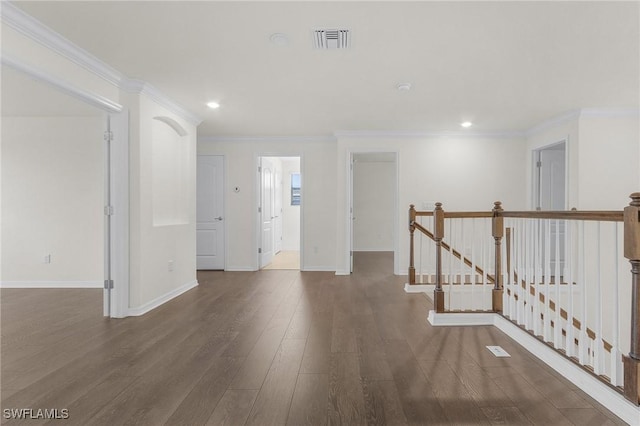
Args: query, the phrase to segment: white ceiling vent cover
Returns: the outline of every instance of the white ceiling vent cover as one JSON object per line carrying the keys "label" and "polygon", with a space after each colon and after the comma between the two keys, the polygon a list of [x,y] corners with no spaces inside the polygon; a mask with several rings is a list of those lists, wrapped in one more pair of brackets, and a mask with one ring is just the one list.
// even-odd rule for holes
{"label": "white ceiling vent cover", "polygon": [[346,29],[326,29],[322,30],[315,30],[313,35],[314,37],[314,47],[317,49],[345,49],[350,47],[351,43],[351,37],[350,30]]}

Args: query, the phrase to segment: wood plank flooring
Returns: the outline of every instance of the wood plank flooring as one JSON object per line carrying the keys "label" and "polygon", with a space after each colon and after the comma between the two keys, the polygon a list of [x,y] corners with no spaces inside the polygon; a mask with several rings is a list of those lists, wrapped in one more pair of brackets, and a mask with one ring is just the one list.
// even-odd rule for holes
{"label": "wood plank flooring", "polygon": [[[405,278],[393,276],[391,253],[356,253],[354,274],[336,277],[333,273],[274,270],[255,272],[199,272],[199,286],[142,317],[113,320],[101,318],[102,290],[52,289],[1,289],[1,409],[68,409],[68,420],[2,420],[2,424],[135,425],[405,425],[462,424],[614,425],[625,423],[493,327],[432,328],[425,320],[432,303],[425,295],[405,294],[402,288]],[[501,344],[513,357],[495,359],[484,346]]]}

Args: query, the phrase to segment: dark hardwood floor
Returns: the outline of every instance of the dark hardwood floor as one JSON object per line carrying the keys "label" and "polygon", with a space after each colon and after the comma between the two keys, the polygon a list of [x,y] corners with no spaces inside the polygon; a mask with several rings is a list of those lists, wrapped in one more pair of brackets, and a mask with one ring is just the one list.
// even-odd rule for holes
{"label": "dark hardwood floor", "polygon": [[[101,318],[101,290],[1,290],[1,392],[3,424],[44,424],[45,420],[5,420],[5,409],[68,409],[69,418],[50,423],[77,425],[399,425],[418,424],[609,425],[623,422],[493,327],[432,328],[425,319],[432,302],[423,295],[403,293],[404,278],[393,276],[390,253],[356,253],[354,274],[336,277],[333,273],[271,270],[252,273],[199,272],[199,286],[142,317],[113,320]],[[501,345],[513,356],[496,359],[484,346]]]}

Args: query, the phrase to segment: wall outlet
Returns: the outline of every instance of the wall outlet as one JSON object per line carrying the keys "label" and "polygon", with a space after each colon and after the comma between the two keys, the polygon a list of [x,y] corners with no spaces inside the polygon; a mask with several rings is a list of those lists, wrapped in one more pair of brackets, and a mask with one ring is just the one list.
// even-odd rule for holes
{"label": "wall outlet", "polygon": [[173,260],[169,260],[168,263],[168,271],[170,272],[174,271],[174,262]]}
{"label": "wall outlet", "polygon": [[48,264],[52,263],[51,262],[51,255],[49,254],[44,256],[43,263]]}

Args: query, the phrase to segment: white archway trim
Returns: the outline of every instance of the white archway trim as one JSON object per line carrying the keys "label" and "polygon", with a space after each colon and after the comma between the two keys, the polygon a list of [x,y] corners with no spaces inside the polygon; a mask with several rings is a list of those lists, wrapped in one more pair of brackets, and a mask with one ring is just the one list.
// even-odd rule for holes
{"label": "white archway trim", "polygon": [[181,137],[188,135],[188,133],[178,122],[173,119],[169,117],[163,116],[157,116],[152,118],[156,120],[163,122],[169,126]]}

